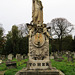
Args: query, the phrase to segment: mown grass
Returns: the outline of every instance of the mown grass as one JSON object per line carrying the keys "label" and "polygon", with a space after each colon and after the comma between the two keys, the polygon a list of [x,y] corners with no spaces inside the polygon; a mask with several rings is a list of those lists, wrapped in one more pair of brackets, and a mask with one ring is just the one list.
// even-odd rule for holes
{"label": "mown grass", "polygon": [[[75,75],[75,61],[73,62],[68,62],[66,57],[64,56],[63,55],[64,59],[62,62],[58,62],[52,59],[50,60],[52,64],[52,67],[56,67],[57,69],[62,71],[65,75]],[[14,74],[23,68],[26,67],[26,63],[24,63],[28,61],[28,59],[22,60],[18,62],[16,59],[11,60],[14,61],[16,61],[17,65],[17,68],[13,69],[9,69],[7,70],[6,66],[4,62],[1,66],[0,64],[0,71],[1,71],[8,70],[4,73],[6,74],[4,75],[16,75]]]}
{"label": "mown grass", "polygon": [[27,63],[28,59],[23,59],[25,60],[18,61],[15,59],[11,60],[14,61],[16,61],[17,65],[17,68],[11,69],[7,69],[5,62],[4,64],[3,62],[0,66],[0,71],[5,71],[6,69],[5,75],[16,75],[14,74],[23,68],[26,67],[26,61]]}
{"label": "mown grass", "polygon": [[10,69],[5,72],[5,75],[16,75],[14,74],[23,68],[26,67],[26,64],[22,64],[24,65],[16,66],[18,67],[14,69]]}
{"label": "mown grass", "polygon": [[75,75],[75,62],[68,62],[66,56],[62,62],[58,62],[54,60],[52,60],[51,59],[52,67],[56,67],[56,69],[60,70],[66,75]]}

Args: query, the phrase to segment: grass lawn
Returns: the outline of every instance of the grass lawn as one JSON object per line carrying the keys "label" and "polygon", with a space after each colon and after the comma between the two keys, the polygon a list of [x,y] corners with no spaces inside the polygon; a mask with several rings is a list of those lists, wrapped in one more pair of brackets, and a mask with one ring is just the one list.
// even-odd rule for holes
{"label": "grass lawn", "polygon": [[[63,55],[64,59],[62,62],[58,62],[52,59],[50,60],[52,64],[52,67],[55,67],[60,70],[66,75],[75,75],[75,61],[73,62],[68,62],[66,57],[64,56]],[[1,66],[0,64],[0,71],[2,71],[6,70],[5,75],[16,75],[14,74],[23,68],[26,67],[26,63],[24,63],[28,61],[28,59],[23,60],[19,62],[15,59],[11,60],[14,61],[18,62],[17,63],[17,68],[13,69],[8,69],[8,71],[4,62]]]}
{"label": "grass lawn", "polygon": [[17,68],[12,69],[8,69],[7,71],[6,64],[5,63],[1,64],[0,67],[0,71],[5,71],[6,69],[5,75],[16,75],[14,74],[23,68],[26,67],[26,63],[24,63],[28,61],[28,59],[22,60],[18,62],[16,59],[11,60],[14,61],[16,61],[17,65]]}
{"label": "grass lawn", "polygon": [[55,67],[60,70],[66,75],[75,75],[75,62],[68,62],[66,57],[63,58],[65,59],[61,62],[58,62],[54,60],[51,60],[52,66]]}

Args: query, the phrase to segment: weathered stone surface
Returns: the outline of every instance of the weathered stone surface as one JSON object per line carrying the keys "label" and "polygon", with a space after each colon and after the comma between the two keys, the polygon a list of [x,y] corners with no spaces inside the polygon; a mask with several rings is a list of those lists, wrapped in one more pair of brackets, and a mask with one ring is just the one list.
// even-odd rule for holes
{"label": "weathered stone surface", "polygon": [[74,53],[74,60],[75,58],[75,51]]}
{"label": "weathered stone surface", "polygon": [[2,55],[1,58],[3,61],[5,59],[5,55]]}
{"label": "weathered stone surface", "polygon": [[19,62],[20,60],[21,62],[22,58],[21,54],[16,54],[16,58]]}
{"label": "weathered stone surface", "polygon": [[[44,45],[40,47],[36,47],[32,42],[34,40],[29,39],[29,56],[28,69],[49,69],[50,65],[49,54],[49,40],[45,35],[46,39]],[[32,43],[32,47],[31,45]]]}
{"label": "weathered stone surface", "polygon": [[8,60],[12,60],[13,59],[13,55],[11,54],[8,55]]}
{"label": "weathered stone surface", "polygon": [[57,70],[29,70],[23,69],[21,70],[14,75],[64,75],[61,71]]}
{"label": "weathered stone surface", "polygon": [[41,24],[42,22],[43,24],[43,9],[42,2],[39,0],[33,0],[32,5],[32,20],[34,24],[38,24],[39,20]]}
{"label": "weathered stone surface", "polygon": [[54,59],[54,56],[50,56],[50,59]]}
{"label": "weathered stone surface", "polygon": [[2,60],[0,60],[0,65],[2,62]]}

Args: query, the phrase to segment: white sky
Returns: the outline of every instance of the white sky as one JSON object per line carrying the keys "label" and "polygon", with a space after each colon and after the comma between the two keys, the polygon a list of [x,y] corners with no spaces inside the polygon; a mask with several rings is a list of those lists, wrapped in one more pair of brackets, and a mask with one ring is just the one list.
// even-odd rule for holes
{"label": "white sky", "polygon": [[[30,22],[32,19],[32,0],[0,0],[0,23],[2,23],[5,30],[5,34],[6,33],[11,30],[12,25],[16,24],[17,25],[23,23],[30,23]],[[44,14],[44,22],[47,23],[51,21],[52,19],[60,17],[66,18],[68,21],[75,25],[75,0],[41,0],[43,4],[44,10],[43,8]],[[73,31],[72,34],[75,35],[75,31]]]}

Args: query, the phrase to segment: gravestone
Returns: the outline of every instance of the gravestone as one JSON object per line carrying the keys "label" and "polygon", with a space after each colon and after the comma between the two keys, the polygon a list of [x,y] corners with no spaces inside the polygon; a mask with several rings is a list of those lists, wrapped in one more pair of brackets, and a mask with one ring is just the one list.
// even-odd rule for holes
{"label": "gravestone", "polygon": [[25,56],[25,59],[29,58],[27,57],[29,56]]}
{"label": "gravestone", "polygon": [[48,32],[48,28],[49,30],[50,28],[49,26],[47,29],[47,25],[45,24],[43,24],[43,9],[42,2],[39,0],[32,0],[32,4],[33,2],[32,7],[32,20],[30,24],[27,23],[27,26],[29,30],[29,35],[28,33],[29,39],[29,51],[28,55],[29,57],[29,61],[27,63],[27,68],[20,71],[15,74],[18,75],[65,75],[63,74],[59,74],[61,73],[54,68],[53,69],[50,63],[49,52],[49,38],[51,38],[50,34]]}
{"label": "gravestone", "polygon": [[17,61],[21,61],[22,59],[22,58],[21,54],[16,54],[16,57]]}
{"label": "gravestone", "polygon": [[67,55],[68,61],[69,62],[73,62],[73,56],[70,54]]}
{"label": "gravestone", "polygon": [[54,56],[50,56],[50,59],[54,59]]}
{"label": "gravestone", "polygon": [[3,61],[5,59],[5,55],[3,55],[1,57]]}
{"label": "gravestone", "polygon": [[13,59],[13,55],[11,54],[8,55],[8,60],[12,60]]}
{"label": "gravestone", "polygon": [[0,60],[0,65],[2,62],[2,60]]}
{"label": "gravestone", "polygon": [[23,61],[24,58],[22,54],[21,58]]}
{"label": "gravestone", "polygon": [[57,53],[54,53],[54,59],[59,59],[59,57]]}
{"label": "gravestone", "polygon": [[75,58],[75,51],[74,53],[74,60]]}

